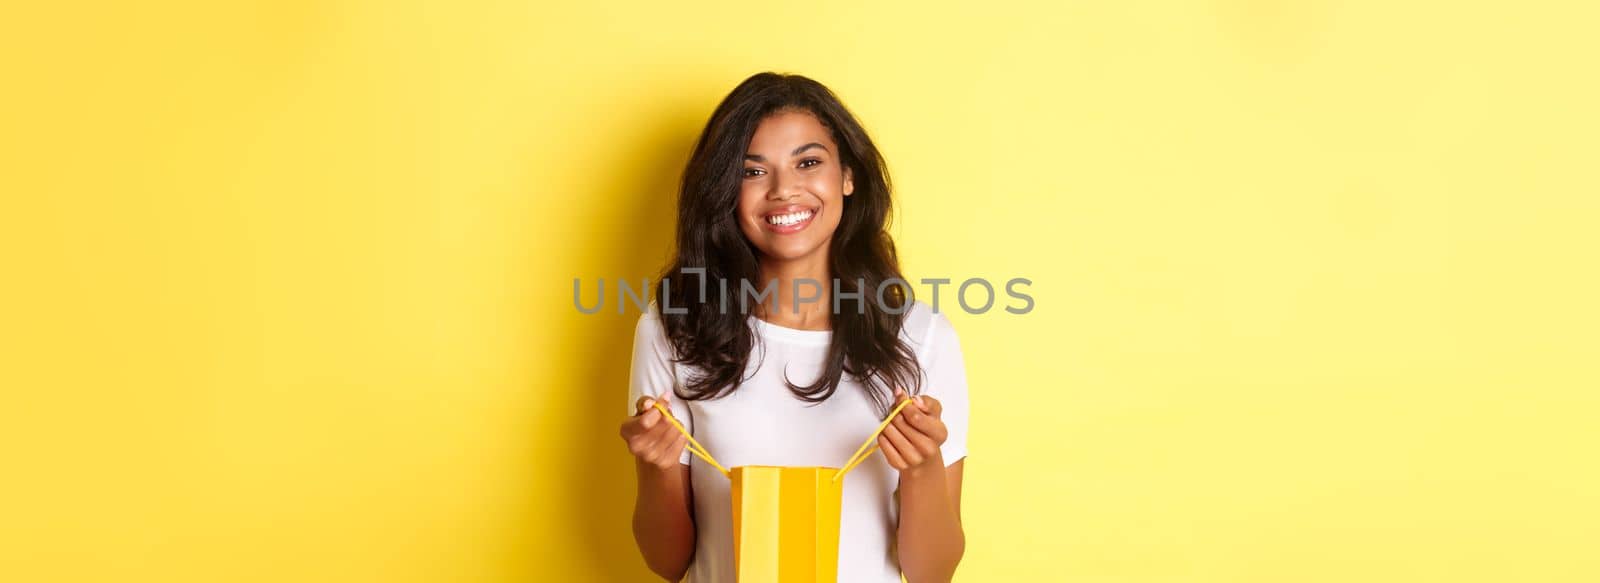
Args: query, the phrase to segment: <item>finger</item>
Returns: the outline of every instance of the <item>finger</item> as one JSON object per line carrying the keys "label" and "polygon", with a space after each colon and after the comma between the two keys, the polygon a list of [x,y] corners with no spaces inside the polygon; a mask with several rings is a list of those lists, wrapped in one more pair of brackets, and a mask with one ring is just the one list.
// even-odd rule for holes
{"label": "finger", "polygon": [[654,409],[657,402],[670,410],[672,395],[672,391],[668,391],[656,396],[647,395],[641,396],[636,402],[636,415]]}
{"label": "finger", "polygon": [[[901,416],[913,421],[926,416],[927,414],[924,408],[919,404],[913,406],[909,406],[902,411]],[[914,398],[913,403],[918,402]]]}
{"label": "finger", "polygon": [[621,425],[621,433],[624,439],[632,440],[636,437],[649,431],[654,424],[646,424],[645,419],[643,415],[636,416],[627,418]]}
{"label": "finger", "polygon": [[641,433],[636,438],[640,451],[647,454],[651,451],[660,447],[672,439],[673,434],[677,433],[669,424],[663,423],[657,423],[656,425]]}
{"label": "finger", "polygon": [[645,429],[650,429],[655,427],[660,424],[661,416],[660,412],[652,408],[644,412],[638,417],[640,426]]}
{"label": "finger", "polygon": [[627,436],[627,443],[630,454],[641,459],[645,458],[648,454],[654,440],[651,430],[640,429],[636,423],[633,429],[634,433]]}
{"label": "finger", "polygon": [[891,425],[883,433],[895,447],[901,458],[909,465],[915,465],[920,464],[922,460],[921,455],[909,441],[905,435],[895,426]]}
{"label": "finger", "polygon": [[687,435],[681,432],[674,432],[675,437],[669,446],[668,451],[674,458],[678,457],[687,444]]}
{"label": "finger", "polygon": [[661,466],[669,467],[678,461],[686,441],[685,436],[681,433],[674,432],[672,436],[664,441],[664,443],[653,452],[651,463]]}
{"label": "finger", "polygon": [[677,417],[672,413],[671,402],[674,394],[670,391],[666,391],[658,396],[652,405],[659,405],[660,407],[656,409],[658,413],[663,412],[665,416],[675,419]]}
{"label": "finger", "polygon": [[[682,435],[670,424],[660,420],[651,430],[662,437],[660,437],[661,442],[664,443],[670,440],[672,435]],[[656,416],[660,417],[659,412]]]}
{"label": "finger", "polygon": [[900,455],[893,444],[885,435],[879,435],[878,442],[878,446],[885,458],[894,469],[901,470],[908,468],[909,466]]}
{"label": "finger", "polygon": [[930,415],[936,417],[941,417],[942,413],[942,403],[937,399],[931,396],[924,395],[919,397],[919,399],[925,401],[925,405],[924,410]]}
{"label": "finger", "polygon": [[916,413],[908,417],[907,421],[912,428],[925,435],[938,441],[942,441],[942,436],[946,430],[944,424],[936,417],[932,415],[920,413]]}
{"label": "finger", "polygon": [[910,420],[898,420],[897,428],[912,446],[923,456],[931,456],[933,452],[938,446],[938,442],[931,436],[914,427]]}
{"label": "finger", "polygon": [[902,435],[908,435],[914,430],[910,424],[909,420],[906,416],[902,415],[891,420],[890,426],[897,429]]}
{"label": "finger", "polygon": [[626,441],[630,454],[641,459],[647,457],[654,444],[658,437],[653,430],[640,430],[636,427],[633,434],[627,436]]}
{"label": "finger", "polygon": [[944,428],[944,421],[940,421],[932,415],[917,415],[910,418],[909,423],[911,428],[929,439],[933,440],[934,444],[944,444],[944,437],[946,437],[946,428]]}
{"label": "finger", "polygon": [[916,412],[917,407],[914,398],[902,390],[897,390],[897,399],[895,405],[899,410],[895,417],[901,418]]}
{"label": "finger", "polygon": [[902,401],[908,400],[909,396],[903,389],[898,388],[894,390],[893,397],[894,405],[898,407]]}

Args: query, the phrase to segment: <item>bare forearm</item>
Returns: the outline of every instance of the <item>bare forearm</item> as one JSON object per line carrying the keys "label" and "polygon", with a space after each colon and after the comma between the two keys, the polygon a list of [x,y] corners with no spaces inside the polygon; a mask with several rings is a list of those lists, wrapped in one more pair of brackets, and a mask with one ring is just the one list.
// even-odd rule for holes
{"label": "bare forearm", "polygon": [[900,473],[900,508],[897,538],[901,568],[909,583],[940,582],[950,581],[964,552],[964,535],[957,507],[952,497],[943,463],[937,460],[926,467]]}
{"label": "bare forearm", "polygon": [[691,511],[685,472],[677,468],[666,470],[640,463],[637,467],[638,489],[632,523],[634,536],[646,563],[652,571],[670,581],[679,581],[686,571],[693,555],[696,533]]}

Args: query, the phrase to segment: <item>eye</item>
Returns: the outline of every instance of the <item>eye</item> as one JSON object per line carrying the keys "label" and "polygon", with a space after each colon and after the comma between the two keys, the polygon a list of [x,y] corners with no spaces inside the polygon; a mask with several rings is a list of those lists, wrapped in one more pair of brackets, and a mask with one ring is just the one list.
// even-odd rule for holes
{"label": "eye", "polygon": [[802,168],[808,168],[816,166],[822,164],[822,160],[815,158],[809,158],[802,161],[799,165]]}
{"label": "eye", "polygon": [[759,168],[745,168],[743,171],[743,176],[747,178],[755,177],[766,174],[764,170]]}

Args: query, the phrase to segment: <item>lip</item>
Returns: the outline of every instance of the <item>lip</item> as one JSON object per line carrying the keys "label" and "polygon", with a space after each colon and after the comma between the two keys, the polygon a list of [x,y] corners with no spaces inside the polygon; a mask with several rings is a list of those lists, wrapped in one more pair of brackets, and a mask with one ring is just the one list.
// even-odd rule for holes
{"label": "lip", "polygon": [[[804,230],[816,219],[820,209],[816,207],[794,204],[771,210],[763,214],[760,218],[760,222],[768,231],[778,234],[791,234]],[[770,223],[767,219],[774,216],[793,213],[802,211],[811,211],[812,217],[791,225],[777,225]]]}

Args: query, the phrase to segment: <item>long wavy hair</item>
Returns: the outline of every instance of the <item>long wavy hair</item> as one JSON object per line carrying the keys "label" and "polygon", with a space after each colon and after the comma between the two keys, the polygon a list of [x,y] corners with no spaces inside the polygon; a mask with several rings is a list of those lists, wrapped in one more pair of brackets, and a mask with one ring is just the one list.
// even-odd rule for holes
{"label": "long wavy hair", "polygon": [[[745,301],[722,302],[717,291],[707,291],[703,296],[690,290],[728,290],[731,298],[739,298],[744,282],[759,290],[759,250],[742,234],[737,216],[744,157],[759,123],[776,112],[796,110],[812,113],[831,133],[844,164],[852,171],[854,192],[844,199],[842,217],[831,239],[829,265],[840,292],[860,294],[859,299],[837,295],[838,309],[830,312],[832,333],[822,374],[807,385],[784,379],[796,398],[817,404],[834,395],[845,373],[856,379],[882,414],[891,407],[893,388],[903,388],[909,394],[920,394],[921,371],[913,351],[900,336],[913,296],[900,271],[895,246],[887,230],[892,210],[890,181],[884,160],[864,129],[833,92],[820,83],[802,76],[763,72],[745,79],[718,105],[698,139],[683,174],[679,192],[674,256],[654,294],[661,316],[676,361],[693,371],[675,393],[687,400],[717,399],[735,392],[746,379],[743,375],[757,338],[748,321],[750,315]],[[704,269],[704,280],[696,271],[685,273],[686,268]],[[879,285],[885,285],[881,307],[878,300]],[[670,284],[672,297],[663,297]]]}

